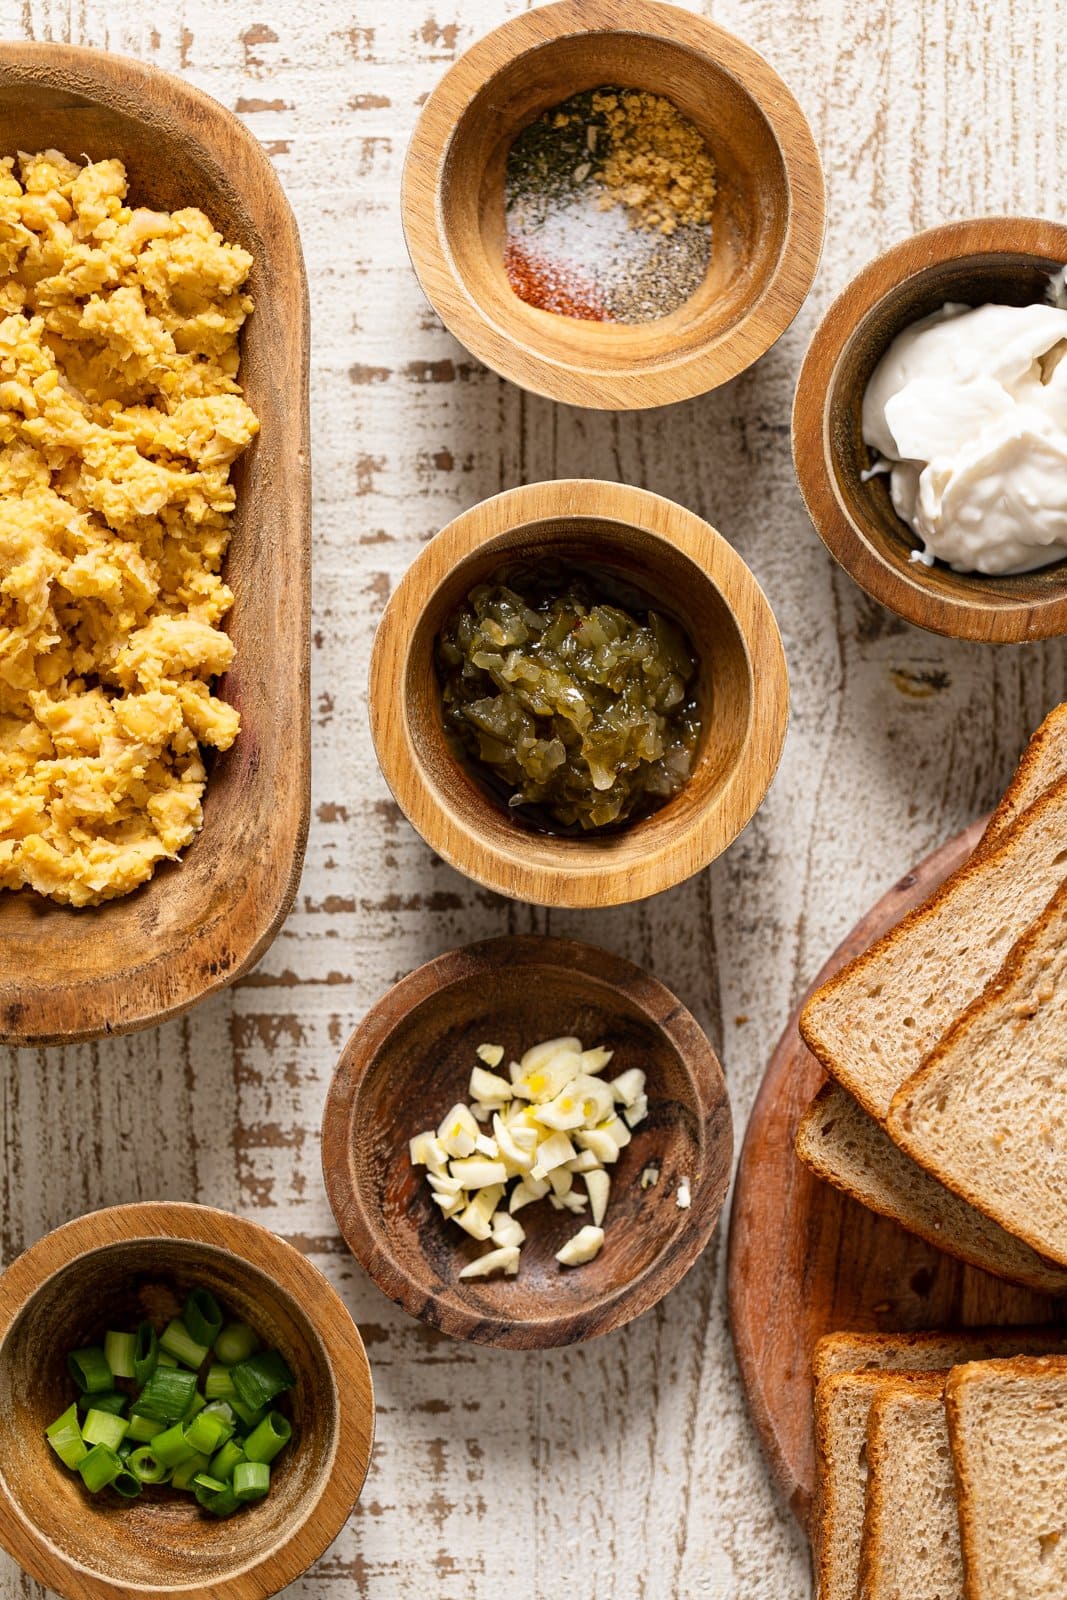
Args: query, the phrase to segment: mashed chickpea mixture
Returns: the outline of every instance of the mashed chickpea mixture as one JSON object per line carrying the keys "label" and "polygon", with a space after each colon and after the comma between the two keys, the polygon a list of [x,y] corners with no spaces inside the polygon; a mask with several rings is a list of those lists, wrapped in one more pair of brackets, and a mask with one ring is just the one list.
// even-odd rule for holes
{"label": "mashed chickpea mixture", "polygon": [[58,901],[84,906],[130,891],[189,843],[201,824],[205,771],[199,746],[230,747],[238,731],[238,713],[211,693],[211,680],[230,666],[234,648],[220,626],[234,598],[220,576],[235,502],[228,469],[259,427],[238,386],[238,333],[253,304],[241,290],[253,262],[247,251],[226,243],[198,209],[158,213],[126,205],[126,171],[117,159],[79,165],[53,150],[0,160],[0,888],[29,887]]}

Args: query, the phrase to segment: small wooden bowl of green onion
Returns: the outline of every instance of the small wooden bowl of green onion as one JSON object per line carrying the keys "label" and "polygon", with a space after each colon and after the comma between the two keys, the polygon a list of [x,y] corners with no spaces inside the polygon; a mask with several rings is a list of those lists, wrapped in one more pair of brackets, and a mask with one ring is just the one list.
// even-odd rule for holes
{"label": "small wooden bowl of green onion", "polygon": [[368,1362],[357,1329],[328,1282],[296,1250],[257,1225],[206,1207],[160,1202],[111,1208],[68,1223],[30,1247],[0,1278],[0,1541],[30,1575],[71,1600],[166,1593],[257,1600],[295,1580],[338,1534],[360,1492],[369,1461],[374,1409]]}

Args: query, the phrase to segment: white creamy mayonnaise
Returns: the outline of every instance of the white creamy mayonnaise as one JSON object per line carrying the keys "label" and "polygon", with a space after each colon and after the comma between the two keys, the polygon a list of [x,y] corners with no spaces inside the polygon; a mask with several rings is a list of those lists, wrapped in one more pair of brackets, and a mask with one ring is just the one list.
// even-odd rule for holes
{"label": "white creamy mayonnaise", "polygon": [[1067,556],[1067,309],[1063,304],[1063,273],[1056,273],[1050,297],[1059,302],[1018,307],[989,304],[973,308],[951,303],[903,330],[882,357],[866,388],[862,414],[863,439],[880,457],[873,470],[889,470],[892,505],[924,543],[912,556],[930,566],[938,558],[956,570],[992,575],[1028,572]]}

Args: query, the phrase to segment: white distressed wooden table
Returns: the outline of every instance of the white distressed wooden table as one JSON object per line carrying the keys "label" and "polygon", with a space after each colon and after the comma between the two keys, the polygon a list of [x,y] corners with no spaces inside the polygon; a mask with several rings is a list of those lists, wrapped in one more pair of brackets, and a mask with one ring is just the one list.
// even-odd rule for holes
{"label": "white distressed wooden table", "polygon": [[[827,167],[829,228],[821,276],[795,326],[757,367],[717,393],[674,409],[617,417],[560,408],[518,392],[468,358],[427,309],[406,260],[397,204],[402,157],[419,106],[450,61],[481,33],[523,7],[508,0],[0,0],[3,37],[64,40],[129,53],[186,76],[246,119],[277,165],[302,227],[314,317],[312,408],[315,478],[314,786],[312,834],[294,911],[258,971],[182,1020],[152,1032],[63,1051],[7,1052],[0,1069],[0,1264],[68,1217],[105,1204],[152,1198],[199,1199],[249,1215],[297,1243],[337,1286],[364,1333],[378,1393],[377,1447],[364,1495],[345,1533],[291,1594],[307,1600],[608,1600],[798,1600],[810,1592],[806,1552],[786,1510],[774,1502],[742,1404],[725,1321],[723,1231],[682,1286],[635,1326],[584,1348],[518,1356],[454,1345],[400,1314],[361,1273],[337,1238],[320,1179],[318,1122],[331,1067],[346,1036],[384,987],[428,956],[498,931],[554,931],[604,943],[657,971],[698,1014],[721,1049],[740,1137],[765,1061],[799,988],[880,888],[996,797],[1030,728],[1067,690],[1062,644],[1000,650],[944,642],[899,624],[835,571],[804,516],[789,462],[789,409],[798,362],[821,309],[875,250],[934,222],[989,211],[1058,213],[1067,153],[1067,40],[1057,0],[707,0],[703,9],[769,56],[805,106]],[[517,482],[574,474],[622,479],[674,497],[714,522],[756,570],[781,623],[793,679],[793,719],[782,770],[757,820],[711,871],[654,901],[602,915],[547,913],[482,893],[435,860],[399,815],[376,769],[365,717],[365,675],[374,626],[393,585],[422,543],[459,509]],[[0,1556],[0,1600],[37,1590]]]}

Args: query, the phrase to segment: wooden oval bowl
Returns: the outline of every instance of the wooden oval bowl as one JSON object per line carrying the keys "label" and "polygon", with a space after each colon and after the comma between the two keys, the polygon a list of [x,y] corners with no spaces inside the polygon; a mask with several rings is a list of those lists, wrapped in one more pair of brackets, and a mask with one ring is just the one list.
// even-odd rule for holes
{"label": "wooden oval bowl", "polygon": [[[31,1576],[69,1600],[146,1600],[163,1594],[214,1600],[260,1600],[293,1581],[321,1554],[342,1528],[363,1486],[373,1438],[374,1404],[368,1361],[356,1326],[325,1278],[296,1250],[258,1225],[208,1207],[171,1203],[118,1206],[71,1221],[34,1244],[0,1276],[0,1542]],[[225,1305],[283,1353],[298,1382],[285,1401],[294,1426],[294,1441],[277,1460],[268,1497],[221,1522],[204,1515],[190,1496],[148,1489],[135,1501],[122,1501],[108,1491],[92,1497],[49,1447],[43,1431],[74,1399],[65,1356],[114,1327],[175,1316],[187,1291],[199,1283],[211,1289]]]}
{"label": "wooden oval bowl", "polygon": [[884,476],[863,482],[860,475],[873,459],[860,431],[863,395],[875,366],[899,331],[947,302],[1025,304],[1042,299],[1050,273],[1067,262],[1067,225],[1043,219],[988,217],[937,227],[900,243],[868,265],[831,305],[809,346],[798,381],[793,414],[793,451],[799,484],[814,526],[833,557],[868,594],[914,625],[952,637],[999,643],[1035,640],[1067,633],[1067,560],[1026,575],[998,577],[956,573],[940,561],[930,568],[909,558],[919,542],[893,509]]}
{"label": "wooden oval bowl", "polygon": [[[331,1083],[323,1121],[323,1168],[331,1207],[350,1249],[381,1289],[407,1312],[457,1338],[509,1348],[543,1348],[575,1343],[618,1329],[655,1304],[683,1277],[707,1245],[721,1210],[731,1168],[732,1126],[725,1084],[716,1055],[693,1017],[669,990],[639,967],[600,949],[566,940],[534,936],[496,938],[442,956],[406,976],[373,1007],[346,1045]],[[459,1270],[486,1249],[440,1216],[422,1170],[409,1163],[408,1139],[441,1119],[466,1093],[478,1043],[500,1043],[513,1059],[538,1040],[570,1034],[615,1049],[610,1075],[637,1065],[646,1071],[649,1113],[614,1167],[602,1250],[593,1262],[574,1270],[561,1267],[553,1255],[583,1224],[583,1218],[536,1203],[520,1212],[527,1233],[516,1278],[460,1281]],[[655,1159],[662,1172],[655,1187],[641,1189],[641,1173]],[[693,1204],[685,1211],[675,1201],[681,1179],[689,1182]]]}
{"label": "wooden oval bowl", "polygon": [[[478,42],[452,67],[430,97],[415,128],[404,169],[402,207],[409,252],[425,293],[446,326],[485,364],[526,389],[575,405],[615,409],[648,407],[690,398],[726,382],[763,355],[790,323],[808,293],[818,263],[824,228],[824,188],[818,153],[802,111],[783,81],[754,50],[703,17],[649,0],[563,0],[517,15]],[[669,97],[704,135],[716,162],[718,188],[714,207],[712,256],[705,282],[684,306],[654,323],[626,326],[573,320],[528,306],[512,292],[504,268],[504,172],[509,148],[521,129],[573,94],[606,84],[646,89]]]}
{"label": "wooden oval bowl", "polygon": [[161,865],[150,882],[125,898],[87,909],[64,908],[28,891],[0,893],[0,1042],[65,1042],[143,1027],[183,1011],[251,966],[265,950],[293,899],[307,834],[309,795],[310,503],[307,389],[308,321],[306,286],[298,232],[280,184],[256,139],[220,105],[187,83],[135,61],[63,45],[0,43],[0,154],[56,147],[73,156],[120,157],[127,165],[133,201],[160,209],[200,206],[223,233],[253,252],[250,288],[257,308],[243,331],[241,381],[261,424],[260,436],[236,464],[237,511],[224,576],[236,595],[227,623],[237,655],[219,690],[241,712],[242,730],[232,749],[214,760],[204,800],[203,830],[178,862]]}
{"label": "wooden oval bowl", "polygon": [[[481,503],[451,522],[421,551],[396,588],[379,626],[372,653],[369,698],[371,731],[382,772],[403,812],[429,845],[452,866],[496,892],[540,904],[579,907],[632,902],[678,883],[710,863],[736,837],[762,801],[778,764],[788,719],[788,678],[775,616],[747,566],[715,530],[687,510],[648,491],[592,480],[566,480],[517,488]],[[627,581],[681,622],[701,663],[697,693],[704,729],[692,775],[682,790],[657,812],[600,836],[565,837],[532,830],[490,795],[447,739],[433,654],[437,634],[447,617],[473,587],[507,564],[549,557]]]}

